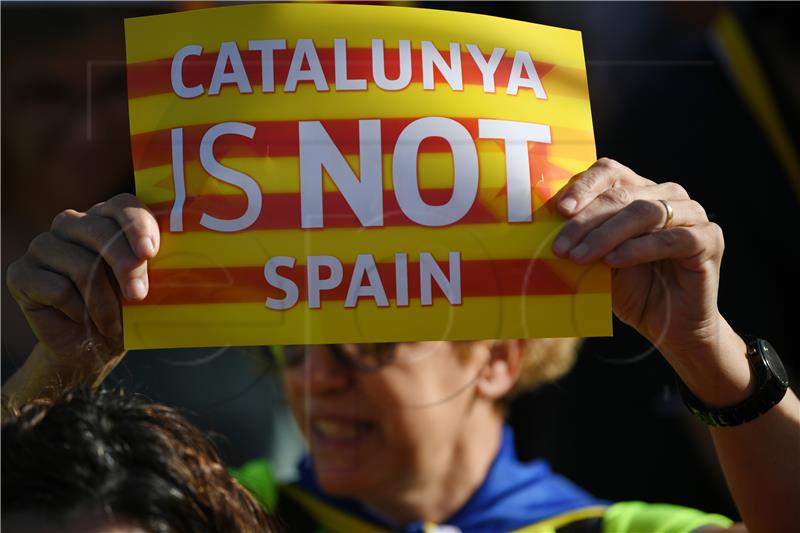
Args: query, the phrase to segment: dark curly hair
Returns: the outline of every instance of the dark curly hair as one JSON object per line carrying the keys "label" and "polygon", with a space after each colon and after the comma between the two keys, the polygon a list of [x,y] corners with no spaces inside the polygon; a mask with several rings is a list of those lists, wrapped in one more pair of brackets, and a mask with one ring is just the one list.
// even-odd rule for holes
{"label": "dark curly hair", "polygon": [[33,513],[58,521],[78,510],[100,513],[105,519],[135,524],[154,533],[276,531],[274,523],[259,504],[228,472],[208,438],[175,410],[120,391],[95,391],[81,387],[54,400],[44,399],[29,403],[2,425],[2,509],[4,521],[12,513]]}

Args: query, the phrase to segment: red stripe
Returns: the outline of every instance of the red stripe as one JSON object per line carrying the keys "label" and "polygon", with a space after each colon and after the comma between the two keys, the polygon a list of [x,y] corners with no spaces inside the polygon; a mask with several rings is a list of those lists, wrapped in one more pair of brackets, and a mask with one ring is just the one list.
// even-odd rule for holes
{"label": "red stripe", "polygon": [[[249,302],[265,302],[267,297],[284,298],[283,292],[269,285],[264,276],[263,267],[202,268],[186,269],[154,269],[150,271],[150,291],[147,298],[139,303],[148,305],[179,304],[203,304]],[[575,290],[559,277],[547,260],[507,259],[503,260],[485,260],[461,261],[462,299],[483,296],[557,295],[575,294]],[[395,267],[393,263],[378,263],[378,272],[388,299],[396,299]],[[337,288],[321,292],[322,301],[343,301],[346,296],[353,270],[353,264],[345,264],[343,282]],[[283,276],[292,280],[299,288],[300,299],[305,300],[307,293],[306,266],[297,266],[293,268],[281,268],[278,272]],[[419,273],[419,263],[408,262],[408,289],[410,298],[418,298],[420,294]],[[432,282],[434,299],[444,297],[437,284]],[[438,261],[442,271],[449,276],[448,262]],[[328,272],[322,271],[322,277],[326,277]]]}
{"label": "red stripe", "polygon": [[[245,211],[248,202],[244,195],[205,195],[187,198],[184,208],[184,231],[210,231],[198,223],[203,213],[222,219],[234,219],[240,217]],[[301,229],[300,193],[271,193],[262,195],[262,208],[259,218],[247,230]],[[335,227],[362,227],[362,225],[340,192],[323,192],[324,226],[328,228]],[[398,204],[393,191],[383,191],[384,227],[418,225],[403,214]],[[461,224],[477,224],[496,223],[501,221],[480,202],[476,201],[464,217],[457,222]],[[443,205],[451,198],[452,189],[420,189],[420,195],[428,205]],[[160,227],[168,228],[172,202],[147,205],[155,215]]]}
{"label": "red stripe", "polygon": [[[228,157],[297,157],[299,153],[299,132],[298,121],[250,121],[256,129],[253,140],[237,135],[223,135],[214,142],[214,155],[219,160]],[[158,130],[131,136],[134,169],[138,170],[172,163],[171,130]],[[324,127],[340,151],[345,155],[360,154],[358,119],[321,120]],[[404,127],[418,118],[405,118],[381,119],[382,154],[392,154],[397,140]],[[200,141],[212,124],[185,126],[183,133],[184,161],[198,160]],[[430,137],[421,143],[419,152],[450,152],[449,143],[442,138]],[[459,118],[455,119],[468,130],[473,139],[478,139],[478,119]]]}
{"label": "red stripe", "polygon": [[[134,98],[172,92],[171,77],[171,58],[128,65],[128,98]],[[183,66],[183,82],[188,88],[201,83],[207,90],[213,74],[218,52],[186,57]],[[375,82],[372,73],[372,57],[370,48],[352,48],[347,51],[347,69],[349,79],[365,79],[370,84]],[[247,76],[255,92],[261,92],[261,52],[242,50],[240,52]],[[276,86],[281,86],[286,80],[294,49],[274,51],[274,78]],[[483,76],[469,53],[461,52],[463,83],[467,85],[483,85]],[[332,90],[335,82],[334,50],[330,47],[316,50],[326,79]],[[395,79],[399,73],[399,51],[387,48],[384,55],[386,78]],[[498,88],[506,86],[513,62],[512,58],[503,57],[495,73],[494,79]],[[412,83],[422,82],[421,49],[411,49]],[[539,77],[543,78],[555,65],[547,63],[534,62]],[[440,73],[434,67],[434,78],[437,83],[446,83]],[[442,51],[442,56],[449,61],[449,51]],[[303,68],[309,68],[306,61]],[[228,64],[226,71],[231,72]]]}

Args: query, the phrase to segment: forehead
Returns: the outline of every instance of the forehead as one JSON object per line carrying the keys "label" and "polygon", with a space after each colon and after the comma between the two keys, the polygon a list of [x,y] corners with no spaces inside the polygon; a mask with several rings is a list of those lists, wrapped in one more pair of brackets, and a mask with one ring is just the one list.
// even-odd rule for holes
{"label": "forehead", "polygon": [[294,345],[272,346],[271,350],[278,356],[284,356],[288,353],[296,353],[311,354],[315,352],[328,351],[334,353],[344,353],[349,355],[364,356],[391,353],[398,357],[405,359],[413,359],[422,358],[433,355],[440,355],[450,353],[456,354],[468,351],[468,346],[473,342],[433,341],[417,341],[413,342],[383,342],[361,343],[349,343],[310,345]]}

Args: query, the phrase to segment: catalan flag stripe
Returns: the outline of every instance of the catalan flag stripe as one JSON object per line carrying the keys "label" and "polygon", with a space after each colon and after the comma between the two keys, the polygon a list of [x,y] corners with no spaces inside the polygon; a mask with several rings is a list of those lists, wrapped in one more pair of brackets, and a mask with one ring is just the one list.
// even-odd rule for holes
{"label": "catalan flag stripe", "polygon": [[[263,301],[268,297],[283,298],[284,292],[265,283],[264,267],[244,267],[173,269],[155,269],[150,277],[150,293],[146,299],[133,305],[176,304],[200,304]],[[563,260],[539,260],[507,259],[491,261],[464,261],[460,263],[462,297],[507,296],[574,294],[579,290],[556,274],[553,269]],[[397,300],[395,263],[377,263],[376,269],[388,299]],[[299,288],[300,299],[304,301],[308,286],[305,266],[297,265],[293,268],[281,268],[278,273],[294,282]],[[419,262],[408,262],[407,269],[408,295],[420,296],[420,281]],[[602,272],[596,271],[592,277],[581,280],[581,293],[600,292],[605,288],[601,278]],[[342,283],[334,289],[321,292],[322,301],[344,301],[350,284]],[[354,264],[343,264],[343,279],[352,279]],[[444,297],[440,288],[433,283],[434,297]],[[445,274],[449,268],[446,262],[438,262]],[[355,281],[366,283],[366,279]]]}
{"label": "catalan flag stripe", "polygon": [[[324,316],[312,312],[304,304],[279,313],[265,313],[264,302],[230,303],[213,304],[213,311],[204,305],[185,304],[126,306],[125,345],[140,348],[279,344],[408,341],[424,339],[476,340],[490,338],[512,338],[598,336],[609,334],[610,322],[597,321],[597,316],[606,314],[611,305],[610,294],[606,292],[569,295],[546,295],[503,297],[477,297],[467,300],[460,306],[453,306],[441,298],[434,299],[432,305],[424,306],[418,300],[411,300],[408,307],[379,308],[369,301],[362,302],[356,310],[346,309],[338,302],[323,302]],[[481,327],[475,326],[477,317]]]}
{"label": "catalan flag stripe", "polygon": [[250,39],[284,39],[293,44],[299,39],[313,38],[316,46],[331,48],[335,39],[346,37],[348,46],[354,48],[370,48],[374,38],[383,39],[387,48],[404,39],[418,44],[424,40],[431,41],[439,50],[447,50],[450,42],[476,43],[486,55],[498,45],[498,27],[503,26],[502,46],[508,50],[530,50],[539,61],[584,70],[585,66],[579,32],[560,28],[464,13],[447,13],[448,25],[442,25],[437,14],[430,10],[381,6],[354,6],[359,9],[346,9],[333,5],[289,5],[275,4],[256,9],[240,6],[229,6],[230,19],[236,19],[236,31],[219,21],[212,10],[198,10],[125,21],[127,43],[135,42],[135,47],[128,46],[127,59],[130,64],[172,57],[179,49],[189,44],[201,45],[206,53],[218,51],[221,42],[236,41],[240,49],[247,49]]}
{"label": "catalan flag stripe", "polygon": [[[172,92],[171,75],[172,57],[130,65],[128,81],[128,98],[134,98]],[[208,87],[218,60],[218,53],[206,53],[199,56],[188,56],[182,63],[182,78],[186,86],[202,85]],[[369,84],[374,84],[372,57],[372,49],[347,49],[347,78],[364,80]],[[253,90],[262,90],[262,53],[245,49],[239,53],[247,76]],[[283,90],[282,81],[287,79],[294,49],[275,50],[273,57],[273,79],[276,86],[274,92]],[[483,75],[471,55],[465,51],[459,54],[463,85],[484,85]],[[331,90],[336,90],[334,50],[329,48],[315,49],[326,80]],[[492,76],[496,90],[505,90],[512,70],[513,57],[504,56]],[[400,73],[399,50],[385,47],[383,71],[388,79],[397,79]],[[421,50],[413,48],[410,52],[411,82],[420,83],[423,79]],[[551,73],[555,65],[539,62],[533,62],[539,78],[544,78]],[[562,69],[564,76],[580,76],[579,69]],[[433,69],[435,82],[442,83],[444,79],[440,72]],[[439,50],[440,55],[451,61],[449,50]],[[569,90],[571,85],[558,83],[565,90]]]}

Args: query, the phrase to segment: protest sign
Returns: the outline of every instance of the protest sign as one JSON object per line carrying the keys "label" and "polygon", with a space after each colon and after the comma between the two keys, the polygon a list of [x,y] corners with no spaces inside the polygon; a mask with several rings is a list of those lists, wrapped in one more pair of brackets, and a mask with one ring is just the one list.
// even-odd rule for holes
{"label": "protest sign", "polygon": [[224,7],[125,20],[130,124],[137,195],[156,214],[161,230],[161,252],[149,265],[150,293],[143,302],[124,304],[125,348],[608,335],[611,328],[609,271],[603,265],[579,266],[553,256],[550,245],[564,221],[547,202],[571,177],[596,159],[581,36],[575,31],[471,14],[397,7],[281,4]]}

